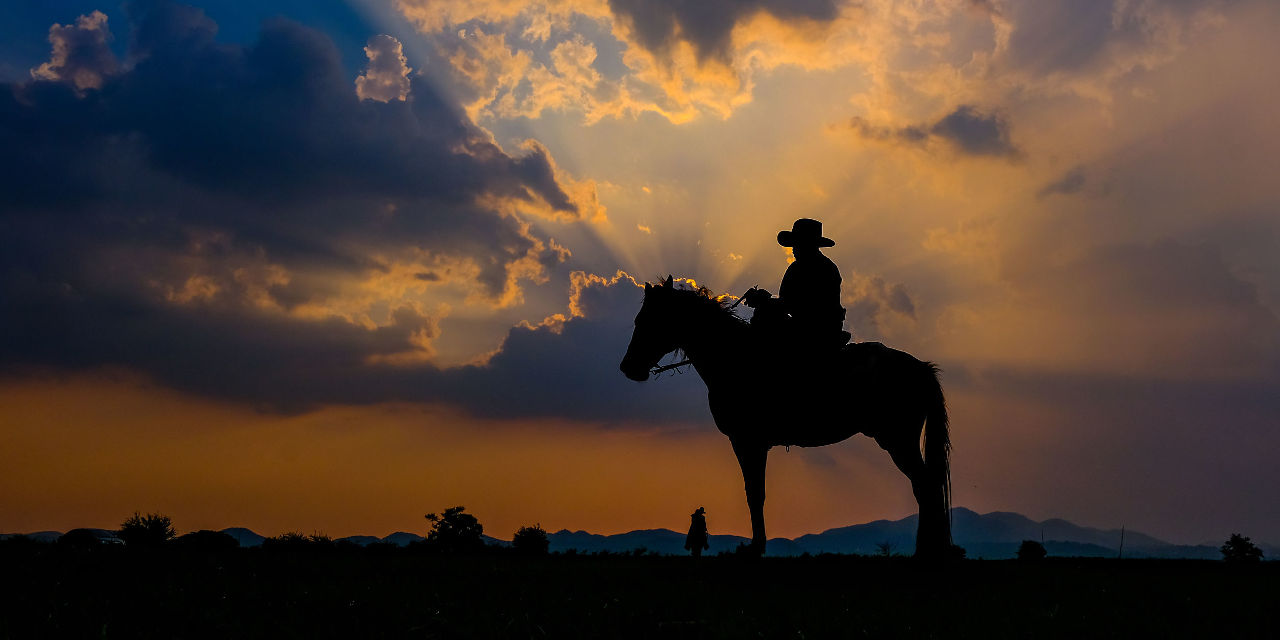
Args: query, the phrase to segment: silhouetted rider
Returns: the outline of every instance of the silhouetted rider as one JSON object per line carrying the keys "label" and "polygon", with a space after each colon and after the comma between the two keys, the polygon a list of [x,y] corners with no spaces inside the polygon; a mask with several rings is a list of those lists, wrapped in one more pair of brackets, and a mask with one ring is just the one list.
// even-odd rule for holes
{"label": "silhouetted rider", "polygon": [[743,303],[756,309],[752,324],[782,333],[799,345],[816,349],[834,349],[846,343],[851,336],[843,330],[845,311],[840,302],[841,277],[837,266],[820,252],[820,248],[833,246],[835,242],[822,236],[821,222],[803,217],[795,221],[792,230],[778,232],[779,245],[792,248],[795,260],[787,268],[779,288],[779,297],[774,299],[768,291],[754,288],[744,296]]}

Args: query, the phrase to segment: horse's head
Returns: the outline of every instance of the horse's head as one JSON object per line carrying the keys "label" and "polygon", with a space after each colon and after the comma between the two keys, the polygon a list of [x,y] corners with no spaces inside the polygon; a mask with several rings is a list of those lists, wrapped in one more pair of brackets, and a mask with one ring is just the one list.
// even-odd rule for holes
{"label": "horse's head", "polygon": [[671,309],[675,291],[670,275],[663,284],[656,287],[646,283],[644,300],[641,309],[635,319],[633,336],[620,366],[621,371],[629,378],[636,381],[648,380],[650,370],[655,367],[662,357],[676,349],[677,323]]}

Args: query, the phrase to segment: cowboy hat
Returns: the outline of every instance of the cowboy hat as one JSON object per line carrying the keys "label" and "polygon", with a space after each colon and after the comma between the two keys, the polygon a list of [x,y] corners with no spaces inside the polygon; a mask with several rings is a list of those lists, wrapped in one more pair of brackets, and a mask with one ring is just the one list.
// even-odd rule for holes
{"label": "cowboy hat", "polygon": [[829,247],[834,246],[834,241],[822,236],[821,222],[813,219],[802,218],[795,221],[791,230],[780,231],[777,238],[780,245],[786,247],[806,246]]}

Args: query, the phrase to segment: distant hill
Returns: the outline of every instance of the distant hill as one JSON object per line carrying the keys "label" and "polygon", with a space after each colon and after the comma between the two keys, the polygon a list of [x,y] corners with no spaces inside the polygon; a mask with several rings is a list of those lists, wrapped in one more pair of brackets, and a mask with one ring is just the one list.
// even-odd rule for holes
{"label": "distant hill", "polygon": [[[1118,557],[1121,530],[1083,527],[1062,519],[1036,521],[1014,512],[994,512],[979,514],[967,508],[953,508],[953,540],[965,549],[968,558],[1002,559],[1015,557],[1017,549],[1023,540],[1043,540],[1049,556],[1096,557]],[[821,533],[802,535],[795,539],[777,538],[768,541],[768,556],[778,556],[827,553],[876,555],[881,543],[889,543],[894,553],[908,554],[913,553],[917,516],[913,515],[899,520],[881,520],[827,530]],[[551,552],[629,553],[637,551],[667,555],[684,555],[684,533],[665,529],[646,529],[611,535],[566,530],[547,534]],[[1175,545],[1141,532],[1124,531],[1124,554],[1125,558],[1162,558],[1221,559],[1217,544]],[[396,532],[380,538],[373,536],[350,536],[342,539],[363,545],[380,542],[404,546],[423,539],[419,534]],[[747,538],[731,535],[710,535],[708,555],[729,552],[748,542]],[[260,546],[266,537],[242,526],[221,530],[236,539],[243,548]],[[1280,560],[1280,546],[1255,541],[1269,560]],[[24,534],[39,541],[53,541],[63,534],[54,530]],[[510,546],[509,541],[483,536],[487,545]],[[1,539],[20,534],[2,534]]]}
{"label": "distant hill", "polygon": [[381,542],[381,539],[375,536],[357,535],[335,539],[335,542],[350,542],[362,546],[366,546],[369,544]]}
{"label": "distant hill", "polygon": [[381,538],[381,542],[391,543],[401,547],[406,546],[410,543],[423,540],[423,536],[407,532],[396,532]]}
{"label": "distant hill", "polygon": [[233,527],[220,530],[224,533],[230,535],[237,540],[241,547],[256,547],[262,544],[266,537],[258,534],[246,528],[240,527]]}
{"label": "distant hill", "polygon": [[[953,508],[953,540],[966,549],[967,557],[993,559],[1012,558],[1023,540],[1043,540],[1050,556],[1115,557],[1119,554],[1120,530],[1104,530],[1079,526],[1062,519],[1052,519],[1038,522],[1017,513],[999,512],[980,514],[962,507]],[[897,520],[881,520],[804,535],[793,540],[782,538],[771,539],[767,547],[769,556],[793,556],[805,553],[878,554],[880,543],[888,543],[895,553],[910,554],[914,549],[917,515]],[[606,552],[628,552],[640,548],[663,554],[684,554],[684,534],[666,529],[650,529],[606,536],[580,531],[562,530],[549,535],[552,551]],[[1126,531],[1124,535],[1124,557],[1221,559],[1216,545],[1175,545],[1140,532]],[[711,536],[709,554],[732,550],[748,540],[738,536]],[[1280,547],[1258,543],[1269,559],[1280,559]]]}
{"label": "distant hill", "polygon": [[10,534],[0,534],[0,541],[11,537],[20,536],[24,536],[32,540],[39,542],[55,542],[62,534],[62,532],[56,531],[41,531],[23,534],[16,533]]}

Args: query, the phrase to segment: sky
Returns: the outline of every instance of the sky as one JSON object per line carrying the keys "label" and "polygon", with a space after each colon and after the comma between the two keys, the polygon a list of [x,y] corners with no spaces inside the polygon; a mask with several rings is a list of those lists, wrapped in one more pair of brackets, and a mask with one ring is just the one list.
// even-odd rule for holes
{"label": "sky", "polygon": [[[0,532],[116,526],[135,510],[169,514],[180,531],[244,525],[269,536],[293,530],[338,536],[426,530],[423,514],[462,504],[497,538],[530,524],[603,533],[685,525],[689,511],[705,505],[713,534],[750,531],[740,473],[692,372],[634,384],[617,371],[647,282],[669,275],[734,296],[756,284],[774,291],[790,257],[775,236],[800,216],[820,219],[842,276],[847,330],[939,364],[952,418],[954,504],[1140,531],[1180,543],[1222,542],[1232,532],[1280,543],[1280,311],[1280,86],[1268,61],[1280,59],[1280,6],[1269,0],[707,0],[281,0],[262,2],[64,1],[0,5],[0,450]],[[916,511],[907,481],[869,438],[827,447],[771,451],[766,509],[770,535],[790,537]]]}

